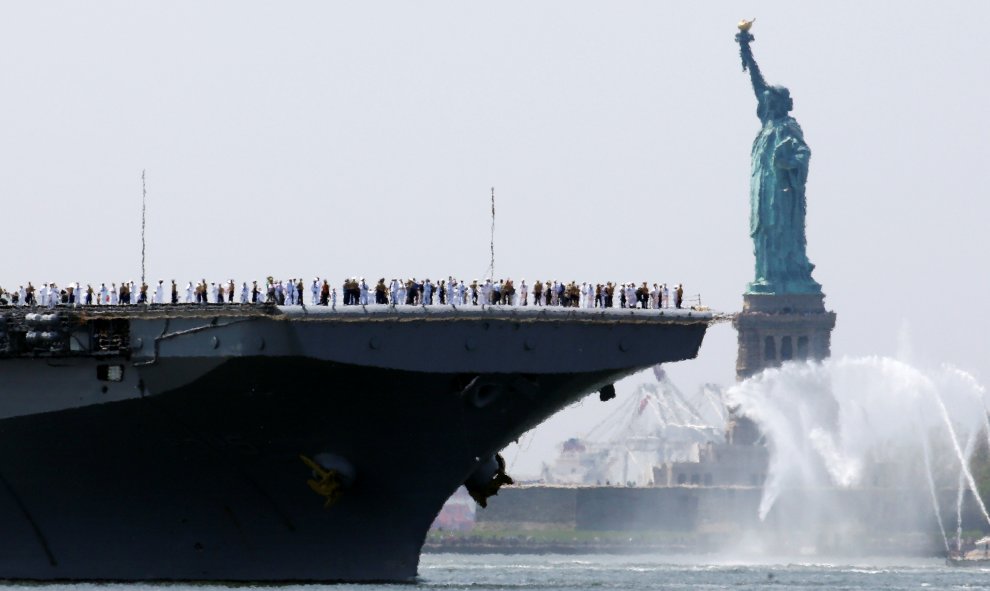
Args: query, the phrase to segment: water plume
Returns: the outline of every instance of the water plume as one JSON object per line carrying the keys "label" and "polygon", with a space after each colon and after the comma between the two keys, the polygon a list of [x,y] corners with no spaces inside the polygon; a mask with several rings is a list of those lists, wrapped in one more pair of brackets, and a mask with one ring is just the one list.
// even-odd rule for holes
{"label": "water plume", "polygon": [[[777,522],[802,522],[814,529],[813,519],[827,529],[836,519],[854,522],[853,515],[869,515],[881,508],[889,514],[886,520],[904,529],[914,524],[920,532],[934,510],[947,546],[939,505],[941,491],[954,491],[960,478],[971,492],[986,523],[990,524],[990,517],[982,503],[968,463],[977,439],[988,424],[986,390],[969,374],[950,365],[926,372],[893,358],[875,357],[829,359],[822,362],[790,362],[735,385],[726,392],[727,401],[757,424],[769,449],[769,465],[758,512],[761,522],[778,512]],[[957,521],[962,522],[962,493],[957,493]],[[930,499],[921,492],[927,479]],[[925,457],[923,467],[916,460],[919,454]],[[855,491],[872,491],[871,495],[857,495]],[[784,498],[791,500],[779,507]]]}

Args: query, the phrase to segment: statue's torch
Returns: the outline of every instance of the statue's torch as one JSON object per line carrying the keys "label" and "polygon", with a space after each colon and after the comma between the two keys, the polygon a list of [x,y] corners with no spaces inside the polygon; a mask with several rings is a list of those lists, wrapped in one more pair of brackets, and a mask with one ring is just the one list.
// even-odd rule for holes
{"label": "statue's torch", "polygon": [[749,51],[749,43],[756,38],[749,32],[756,19],[755,18],[748,20],[744,19],[740,20],[737,26],[739,30],[735,37],[736,41],[740,44],[740,53],[743,71],[747,70],[747,61],[745,53]]}

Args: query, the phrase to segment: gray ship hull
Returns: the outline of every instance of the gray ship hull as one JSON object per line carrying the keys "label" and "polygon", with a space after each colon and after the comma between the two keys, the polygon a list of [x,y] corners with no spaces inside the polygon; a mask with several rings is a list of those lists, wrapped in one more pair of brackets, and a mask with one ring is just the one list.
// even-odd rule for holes
{"label": "gray ship hull", "polygon": [[[82,328],[93,320],[81,317],[70,323],[76,344],[63,352],[9,351],[0,364],[0,578],[30,580],[412,581],[426,532],[445,500],[498,450],[564,406],[628,374],[653,364],[694,357],[711,317],[638,313],[459,311],[311,311],[281,309],[259,313],[154,311],[127,315],[128,351],[97,353]],[[315,473],[302,457],[341,461],[349,478],[337,501],[331,505],[309,484]],[[122,367],[119,381],[100,380],[100,366]]]}

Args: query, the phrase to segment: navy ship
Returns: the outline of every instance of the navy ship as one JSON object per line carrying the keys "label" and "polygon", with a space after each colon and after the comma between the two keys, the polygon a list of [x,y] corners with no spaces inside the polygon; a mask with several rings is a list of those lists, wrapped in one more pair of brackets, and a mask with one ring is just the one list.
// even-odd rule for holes
{"label": "navy ship", "polygon": [[480,504],[511,480],[497,452],[558,410],[596,391],[604,401],[615,395],[614,381],[653,365],[695,357],[713,316],[700,311],[515,307],[387,306],[318,307],[261,305],[166,305],[66,308],[42,311],[0,307],[0,578],[14,580],[301,582],[415,580],[421,547],[430,524],[447,498],[463,483]]}

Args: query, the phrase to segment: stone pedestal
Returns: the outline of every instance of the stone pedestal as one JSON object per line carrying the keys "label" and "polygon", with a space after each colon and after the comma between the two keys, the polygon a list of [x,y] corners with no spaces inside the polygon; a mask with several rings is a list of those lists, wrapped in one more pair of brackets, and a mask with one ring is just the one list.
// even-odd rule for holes
{"label": "stone pedestal", "polygon": [[[830,356],[830,336],[836,320],[836,314],[824,309],[824,294],[814,294],[745,294],[743,311],[736,316],[733,323],[738,335],[738,354],[736,368],[736,377],[739,382],[768,368],[775,367],[786,361],[795,360],[824,360]],[[737,415],[731,408],[727,435],[729,441],[736,444],[751,445],[758,442],[760,434],[755,424],[747,418]]]}

